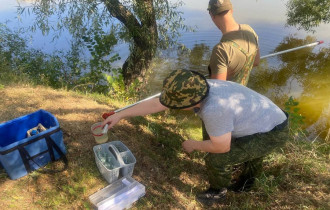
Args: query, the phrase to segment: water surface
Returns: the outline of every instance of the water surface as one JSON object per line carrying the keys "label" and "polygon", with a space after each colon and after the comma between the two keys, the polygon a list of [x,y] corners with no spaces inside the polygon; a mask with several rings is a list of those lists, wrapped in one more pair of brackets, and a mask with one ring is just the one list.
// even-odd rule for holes
{"label": "water surface", "polygon": [[[299,103],[300,112],[305,118],[305,127],[314,134],[309,137],[313,139],[317,135],[325,137],[329,131],[330,119],[330,59],[329,55],[330,51],[330,25],[322,24],[317,28],[315,33],[300,31],[293,27],[286,27],[286,9],[285,5],[287,1],[267,1],[245,0],[246,1],[233,0],[234,16],[237,22],[243,24],[248,24],[254,28],[259,38],[259,44],[261,56],[267,55],[276,51],[280,51],[300,46],[320,40],[324,40],[324,44],[309,48],[306,48],[278,56],[263,59],[259,67],[253,69],[248,86],[256,91],[265,95],[271,99],[283,109],[285,101],[291,96]],[[156,74],[151,85],[159,90],[161,86],[161,80],[171,71],[178,68],[184,68],[196,70],[207,74],[207,67],[211,51],[214,45],[218,43],[221,37],[221,33],[214,25],[206,9],[208,0],[201,0],[196,3],[186,0],[185,17],[188,24],[195,24],[197,28],[195,33],[184,33],[180,40],[190,51],[178,51],[173,49],[163,53],[162,60],[158,60],[158,64],[154,68]]]}

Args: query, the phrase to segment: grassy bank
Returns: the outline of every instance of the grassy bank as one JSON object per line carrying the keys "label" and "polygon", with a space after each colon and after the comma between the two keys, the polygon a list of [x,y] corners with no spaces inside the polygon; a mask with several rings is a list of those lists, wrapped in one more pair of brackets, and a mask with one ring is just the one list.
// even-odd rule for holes
{"label": "grassy bank", "polygon": [[[0,123],[40,109],[46,109],[56,116],[64,133],[64,141],[68,152],[69,168],[65,172],[54,174],[43,174],[36,171],[18,180],[10,180],[4,170],[0,169],[0,209],[92,209],[88,197],[108,184],[101,176],[96,166],[92,149],[95,144],[94,139],[90,132],[90,125],[101,120],[101,115],[104,111],[116,109],[127,104],[101,95],[84,95],[63,90],[55,90],[41,86],[8,84],[0,86]],[[202,158],[205,154],[196,152],[188,155],[182,151],[181,144],[187,138],[201,139],[200,121],[193,115],[188,115],[182,111],[168,112],[145,117],[140,117],[124,120],[109,132],[109,140],[119,140],[126,144],[136,157],[137,161],[132,177],[146,186],[146,195],[134,205],[132,209],[204,209],[209,208],[198,203],[195,199],[195,195],[208,187],[204,163]],[[237,193],[229,192],[227,200],[223,203],[212,206],[212,208],[241,209],[329,209],[330,166],[329,161],[329,142],[323,141],[308,142],[301,139],[292,139],[282,151],[268,156],[264,163],[265,172],[258,180],[252,192]],[[56,163],[49,166],[54,167]]]}

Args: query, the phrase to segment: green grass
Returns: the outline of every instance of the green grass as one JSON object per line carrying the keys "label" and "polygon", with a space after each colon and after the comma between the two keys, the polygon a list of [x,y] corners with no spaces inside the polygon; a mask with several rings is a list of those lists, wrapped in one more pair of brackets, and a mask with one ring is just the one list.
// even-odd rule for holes
{"label": "green grass", "polygon": [[[284,148],[277,153],[273,153],[264,160],[264,172],[258,179],[252,191],[239,193],[229,192],[225,202],[211,207],[205,207],[195,201],[195,195],[208,187],[203,158],[206,153],[196,152],[188,155],[182,151],[181,143],[187,139],[194,139],[201,140],[201,122],[197,117],[184,111],[166,111],[166,112],[143,117],[132,118],[116,126],[110,133],[127,144],[138,160],[134,172],[134,178],[146,186],[146,195],[134,205],[132,209],[191,209],[195,208],[228,209],[329,209],[330,170],[329,159],[330,144],[328,139],[311,142],[304,139],[304,136],[292,137]],[[76,136],[69,134],[75,131],[64,127],[64,138],[68,152],[70,167],[66,172],[55,174],[43,174],[36,171],[23,178],[13,181],[9,179],[2,169],[0,173],[0,183],[3,189],[0,199],[0,206],[4,206],[10,209],[93,209],[87,198],[93,193],[107,185],[96,167],[94,157],[90,150],[93,139],[88,142],[81,142],[80,138],[85,137],[89,132]],[[117,108],[127,105],[127,103],[110,97],[98,94],[86,94],[75,92],[70,92],[70,97],[83,98]],[[4,83],[0,79],[0,91],[5,91],[7,87],[16,84],[8,82]],[[24,100],[20,104],[14,105],[24,110]],[[62,125],[69,126],[71,122],[61,121]],[[68,97],[67,92],[62,90],[61,93]],[[91,122],[87,121],[86,130]],[[53,167],[53,163],[46,167]],[[17,98],[15,103],[20,103]]]}

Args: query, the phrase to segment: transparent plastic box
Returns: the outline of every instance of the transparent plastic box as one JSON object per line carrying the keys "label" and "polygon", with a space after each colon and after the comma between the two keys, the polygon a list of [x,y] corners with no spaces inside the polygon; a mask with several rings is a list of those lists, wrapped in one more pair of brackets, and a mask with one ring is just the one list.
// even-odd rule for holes
{"label": "transparent plastic box", "polygon": [[99,170],[105,179],[110,183],[114,182],[121,176],[132,176],[136,160],[134,156],[130,150],[120,141],[114,141],[94,146],[94,153],[97,166]]}
{"label": "transparent plastic box", "polygon": [[90,196],[89,199],[96,209],[101,210],[108,210],[106,209],[116,210],[127,209],[131,207],[133,203],[143,196],[145,195],[145,186],[128,176],[125,176]]}

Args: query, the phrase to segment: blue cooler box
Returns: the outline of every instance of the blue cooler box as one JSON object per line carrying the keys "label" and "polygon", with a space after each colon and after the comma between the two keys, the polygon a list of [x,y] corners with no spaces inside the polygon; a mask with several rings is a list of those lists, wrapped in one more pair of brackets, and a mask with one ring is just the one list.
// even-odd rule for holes
{"label": "blue cooler box", "polygon": [[[63,134],[56,118],[50,113],[42,109],[32,113],[0,124],[0,164],[4,168],[11,179],[17,179],[28,174],[28,173],[41,167],[52,161],[56,160],[63,156],[65,157],[66,151],[63,141]],[[37,127],[40,122],[46,129],[35,135],[27,137],[27,131],[32,128]]]}

